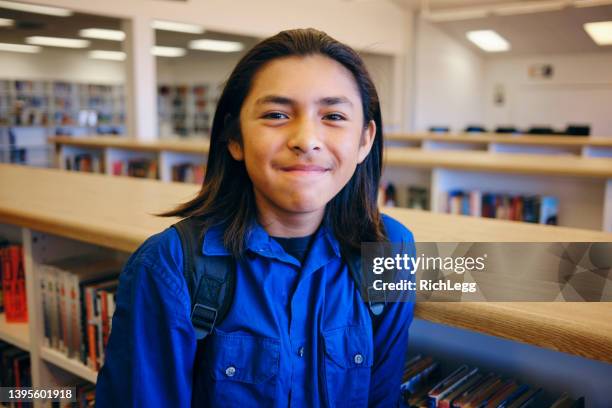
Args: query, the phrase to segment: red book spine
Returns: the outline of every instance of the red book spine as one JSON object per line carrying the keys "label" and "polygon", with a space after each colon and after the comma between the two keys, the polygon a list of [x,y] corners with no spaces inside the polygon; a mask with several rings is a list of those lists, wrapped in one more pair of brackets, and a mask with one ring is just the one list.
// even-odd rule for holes
{"label": "red book spine", "polygon": [[24,271],[22,247],[17,245],[11,247],[12,260],[14,268],[14,288],[15,292],[14,294],[16,303],[15,308],[14,322],[28,322],[26,291],[25,288],[25,275]]}
{"label": "red book spine", "polygon": [[89,351],[89,360],[88,364],[92,369],[97,370],[96,341],[95,322],[92,320],[94,319],[93,312],[93,299],[92,295],[93,289],[91,288],[85,288],[86,306],[87,330],[88,339]]}
{"label": "red book spine", "polygon": [[14,245],[3,250],[2,262],[3,272],[3,287],[6,318],[7,322],[27,322],[27,305],[25,289],[25,277],[23,269],[22,251],[20,246]]}
{"label": "red book spine", "polygon": [[12,269],[10,261],[10,257],[8,255],[8,251],[5,247],[0,250],[0,258],[3,274],[2,279],[2,283],[4,302],[4,307],[7,318],[12,312],[11,296],[10,283],[12,280]]}

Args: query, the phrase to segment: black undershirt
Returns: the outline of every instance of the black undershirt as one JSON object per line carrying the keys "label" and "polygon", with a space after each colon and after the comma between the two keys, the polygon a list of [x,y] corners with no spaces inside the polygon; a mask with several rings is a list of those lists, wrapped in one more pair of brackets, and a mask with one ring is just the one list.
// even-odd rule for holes
{"label": "black undershirt", "polygon": [[302,237],[287,238],[279,237],[271,237],[276,241],[282,246],[285,252],[289,254],[295,258],[303,264],[304,261],[311,245],[311,242],[315,234],[313,234],[308,236]]}

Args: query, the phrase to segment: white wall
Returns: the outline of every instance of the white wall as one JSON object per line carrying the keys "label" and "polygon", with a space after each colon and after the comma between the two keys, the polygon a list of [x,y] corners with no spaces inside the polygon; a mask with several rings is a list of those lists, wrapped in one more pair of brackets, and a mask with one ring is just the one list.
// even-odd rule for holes
{"label": "white wall", "polygon": [[158,83],[173,84],[190,84],[206,82],[209,83],[220,83],[226,80],[232,70],[240,58],[242,54],[228,54],[218,53],[211,57],[159,58],[157,58],[157,79]]}
{"label": "white wall", "polygon": [[483,123],[484,118],[483,91],[484,61],[482,57],[464,46],[430,23],[418,18],[416,35],[415,78],[415,92],[413,101],[414,109],[414,120],[412,128],[416,131],[423,131],[434,125],[449,126],[452,131],[461,131],[466,125]]}
{"label": "white wall", "polygon": [[[541,57],[497,57],[488,59],[485,64],[485,114],[488,126],[492,127],[504,124],[511,124],[523,129],[535,125],[546,125],[563,130],[568,123],[582,123],[591,124],[591,135],[612,137],[612,52],[610,53],[557,55]],[[528,77],[528,69],[532,64],[553,64],[554,76],[549,79],[534,79]],[[504,90],[505,102],[500,106],[494,105],[494,93],[499,86]]]}
{"label": "white wall", "polygon": [[395,92],[400,93],[405,91],[394,84],[395,78],[394,67],[394,58],[389,56],[385,56],[367,53],[360,53],[373,80],[380,100],[384,129],[396,129],[400,123],[400,118],[393,105],[396,102],[395,97]]}

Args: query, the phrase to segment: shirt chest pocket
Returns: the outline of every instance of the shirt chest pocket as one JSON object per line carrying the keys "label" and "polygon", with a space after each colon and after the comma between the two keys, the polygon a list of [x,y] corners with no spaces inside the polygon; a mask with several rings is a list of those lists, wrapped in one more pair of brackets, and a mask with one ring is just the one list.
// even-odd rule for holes
{"label": "shirt chest pocket", "polygon": [[210,337],[210,341],[206,343],[205,362],[202,368],[204,377],[207,406],[244,407],[255,401],[267,406],[273,406],[276,398],[277,380],[279,368],[279,340],[247,335],[233,335],[215,331]]}
{"label": "shirt chest pocket", "polygon": [[325,384],[327,392],[328,406],[339,407],[367,407],[370,382],[370,372],[373,361],[373,343],[371,334],[366,328],[357,326],[350,326],[323,332],[322,331],[325,353],[324,363],[325,367]]}

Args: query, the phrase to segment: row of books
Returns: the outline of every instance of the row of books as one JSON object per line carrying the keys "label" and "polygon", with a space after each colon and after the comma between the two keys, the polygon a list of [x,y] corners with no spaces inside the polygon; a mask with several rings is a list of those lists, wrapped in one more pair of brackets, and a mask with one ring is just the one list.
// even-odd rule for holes
{"label": "row of books", "polygon": [[112,318],[115,308],[115,296],[118,286],[118,280],[121,264],[114,259],[96,258],[89,256],[80,256],[62,260],[51,264],[41,265],[39,273],[43,307],[44,335],[44,344],[62,352],[69,358],[74,358],[94,370],[99,370],[104,361],[104,352],[112,326]]}
{"label": "row of books", "polygon": [[29,353],[6,342],[0,341],[0,387],[28,387],[32,385],[32,380],[30,362],[30,357]]}
{"label": "row of books", "polygon": [[[32,387],[31,361],[29,353],[6,342],[0,341],[0,387]],[[53,403],[52,406],[59,406],[69,408],[83,408],[95,406],[95,384],[87,382],[82,382],[76,385],[76,402],[58,403]],[[22,402],[18,402],[11,405],[17,408],[31,406],[31,403]]]}
{"label": "row of books", "polygon": [[[126,161],[117,161],[113,162],[113,174],[147,178],[157,178],[158,174],[157,165],[157,161],[146,159],[135,159]],[[99,173],[104,173],[102,158],[98,155],[89,153],[82,153],[65,157],[65,169],[69,170]],[[172,181],[202,184],[204,179],[205,171],[205,165],[201,164],[186,163],[183,163],[172,166]]]}
{"label": "row of books", "polygon": [[468,191],[458,190],[453,190],[448,193],[447,212],[454,214],[470,215],[475,216],[528,222],[553,225],[557,225],[558,221],[559,201],[557,197],[551,196],[533,196],[502,194],[498,193],[483,193],[477,190]]}
{"label": "row of books", "polygon": [[196,84],[192,85],[160,85],[158,88],[158,109],[160,129],[160,135],[173,134],[181,136],[198,135],[206,135],[210,134],[212,123],[212,119],[217,101],[216,93],[219,92],[213,84]]}
{"label": "row of books", "polygon": [[191,183],[202,184],[204,179],[205,173],[205,165],[201,164],[186,163],[183,163],[172,166],[172,181],[184,182]]}
{"label": "row of books", "polygon": [[412,408],[515,408],[538,407],[563,408],[584,408],[584,397],[573,399],[565,393],[551,403],[547,402],[540,388],[521,383],[514,379],[504,377],[492,372],[487,372],[475,367],[463,365],[447,375],[442,375],[441,364],[429,356],[417,355],[408,359],[405,366],[401,387],[404,400],[407,405]]}
{"label": "row of books", "polygon": [[28,315],[23,257],[23,253],[21,245],[11,244],[4,242],[0,244],[0,273],[2,285],[0,292],[0,310],[5,313],[6,322],[28,322]]}
{"label": "row of books", "polygon": [[87,153],[82,153],[80,154],[71,155],[65,157],[65,169],[68,170],[81,171],[85,172],[102,173],[104,172],[102,162],[100,155],[93,154]]}
{"label": "row of books", "polygon": [[403,198],[399,196],[396,186],[392,183],[388,183],[380,185],[379,196],[379,206],[397,207],[401,207],[424,210],[430,210],[429,190],[427,187],[417,186],[406,186],[406,194]]}
{"label": "row of books", "polygon": [[9,125],[24,126],[67,126],[80,124],[84,125],[80,117],[81,111],[90,111],[95,113],[96,123],[100,124],[125,123],[125,104],[124,89],[122,85],[83,84],[63,81],[22,81],[0,80],[0,93],[3,97],[0,101],[0,123]]}
{"label": "row of books", "polygon": [[143,178],[158,179],[158,165],[157,160],[146,158],[134,158],[136,159],[121,160],[117,160],[112,163],[112,175],[120,175]]}

